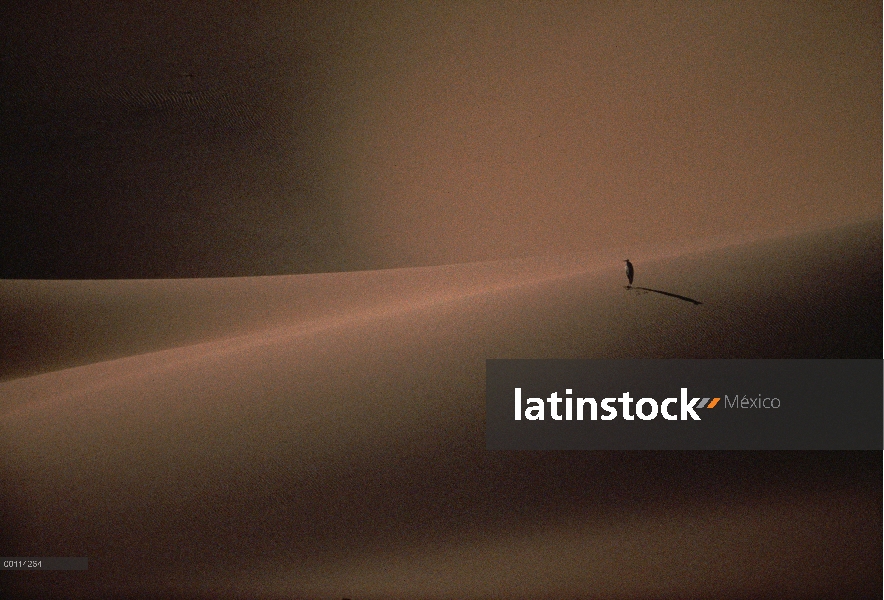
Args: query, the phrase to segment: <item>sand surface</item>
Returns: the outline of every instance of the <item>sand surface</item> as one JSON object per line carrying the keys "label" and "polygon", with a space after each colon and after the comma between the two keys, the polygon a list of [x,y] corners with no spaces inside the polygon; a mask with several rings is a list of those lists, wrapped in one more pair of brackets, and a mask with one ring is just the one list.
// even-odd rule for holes
{"label": "sand surface", "polygon": [[61,281],[0,281],[3,356],[0,389],[0,472],[8,538],[19,556],[90,556],[90,569],[82,573],[13,574],[7,581],[23,597],[322,597],[778,597],[812,597],[881,591],[881,455],[876,453],[490,453],[484,450],[484,362],[486,358],[737,358],[881,357],[882,225],[877,222],[648,261],[634,256],[637,289],[627,290],[621,262],[575,254],[499,262],[351,273],[205,280]]}

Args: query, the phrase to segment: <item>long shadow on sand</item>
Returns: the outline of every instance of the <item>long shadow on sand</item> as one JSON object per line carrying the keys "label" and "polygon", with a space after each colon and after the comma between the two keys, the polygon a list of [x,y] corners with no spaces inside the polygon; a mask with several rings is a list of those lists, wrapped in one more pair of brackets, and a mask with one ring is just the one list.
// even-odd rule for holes
{"label": "long shadow on sand", "polygon": [[702,304],[702,302],[696,300],[688,297],[664,291],[642,287],[632,286],[626,286],[627,289],[631,289],[642,290],[648,292],[652,292],[672,297],[698,305]]}

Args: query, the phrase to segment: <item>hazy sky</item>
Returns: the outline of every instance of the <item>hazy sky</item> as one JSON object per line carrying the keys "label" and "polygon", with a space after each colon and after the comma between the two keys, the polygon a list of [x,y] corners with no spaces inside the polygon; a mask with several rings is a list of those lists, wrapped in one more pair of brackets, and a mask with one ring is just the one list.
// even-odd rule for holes
{"label": "hazy sky", "polygon": [[100,12],[92,3],[22,7],[18,14],[4,14],[0,66],[2,137],[0,276],[11,277],[138,277],[266,274],[377,268],[587,250],[619,259],[771,234],[881,217],[882,114],[881,11],[878,3],[561,3],[390,3],[313,6],[267,1],[258,3],[132,2]]}

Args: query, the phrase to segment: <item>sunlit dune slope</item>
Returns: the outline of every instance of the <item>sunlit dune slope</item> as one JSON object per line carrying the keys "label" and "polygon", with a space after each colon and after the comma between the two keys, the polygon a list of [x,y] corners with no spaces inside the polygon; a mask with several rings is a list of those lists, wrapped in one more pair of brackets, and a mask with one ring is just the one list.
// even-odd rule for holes
{"label": "sunlit dune slope", "polygon": [[618,259],[572,255],[520,260],[395,270],[270,277],[189,280],[0,281],[0,346],[3,350],[0,378],[6,379],[213,340],[284,328],[321,329],[397,313],[434,314],[464,300],[494,340],[487,356],[612,357],[855,357],[880,355],[881,229],[879,221],[846,228],[644,263],[640,257],[631,257],[639,269],[635,285],[685,296],[703,302],[700,307],[652,292],[622,290],[625,279]]}
{"label": "sunlit dune slope", "polygon": [[[881,590],[881,459],[876,453],[488,453],[484,448],[484,359],[492,357],[881,357],[881,222],[824,232],[648,262],[634,256],[637,286],[697,300],[699,304],[651,291],[626,288],[620,262],[568,256],[526,261],[320,276],[194,281],[106,282],[3,282],[4,310],[19,333],[7,335],[27,357],[8,370],[9,375],[82,365],[0,382],[0,479],[10,548],[19,556],[90,556],[90,569],[83,573],[16,574],[8,580],[23,597],[301,597],[731,597],[810,597]],[[17,336],[46,327],[33,343]]]}

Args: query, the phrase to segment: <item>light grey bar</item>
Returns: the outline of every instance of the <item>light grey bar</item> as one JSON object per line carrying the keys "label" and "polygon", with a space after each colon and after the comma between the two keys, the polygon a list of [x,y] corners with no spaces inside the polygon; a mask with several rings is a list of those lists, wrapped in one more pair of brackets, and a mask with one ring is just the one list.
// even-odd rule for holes
{"label": "light grey bar", "polygon": [[4,557],[0,559],[0,570],[88,570],[88,557]]}

